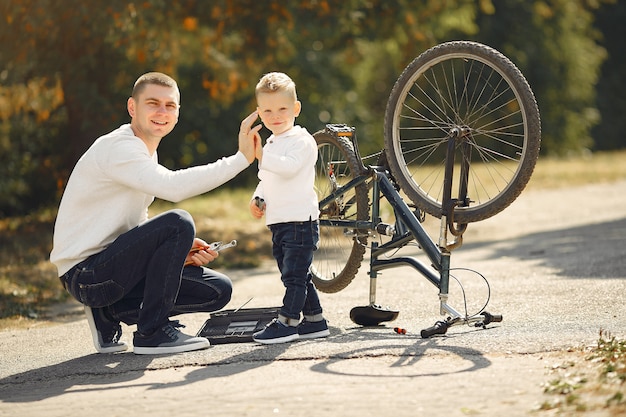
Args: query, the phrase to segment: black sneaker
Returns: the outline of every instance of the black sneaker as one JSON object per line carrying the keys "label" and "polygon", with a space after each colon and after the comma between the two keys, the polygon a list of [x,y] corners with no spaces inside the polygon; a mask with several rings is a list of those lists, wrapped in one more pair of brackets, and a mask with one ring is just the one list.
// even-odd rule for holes
{"label": "black sneaker", "polygon": [[298,334],[300,339],[310,339],[326,337],[330,335],[330,334],[326,320],[316,321],[315,322],[307,321],[305,317],[297,327]]}
{"label": "black sneaker", "polygon": [[296,327],[285,325],[277,319],[273,319],[263,330],[253,334],[253,340],[259,343],[268,344],[274,344],[290,342],[298,339],[299,335]]}
{"label": "black sneaker", "polygon": [[134,332],[134,354],[167,354],[184,352],[208,348],[210,344],[209,340],[203,337],[196,337],[187,335],[179,331],[177,327],[185,327],[177,321],[171,321],[150,335],[144,335],[138,332]]}
{"label": "black sneaker", "polygon": [[99,353],[111,353],[123,351],[128,349],[127,343],[119,340],[121,336],[122,332],[120,323],[112,321],[105,315],[103,308],[92,308],[84,306],[85,312],[91,332],[94,345],[96,349]]}

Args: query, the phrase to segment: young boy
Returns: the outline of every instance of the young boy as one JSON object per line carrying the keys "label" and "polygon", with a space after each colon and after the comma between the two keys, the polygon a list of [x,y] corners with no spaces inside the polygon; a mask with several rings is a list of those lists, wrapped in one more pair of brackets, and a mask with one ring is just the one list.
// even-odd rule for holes
{"label": "young boy", "polygon": [[[250,204],[250,209],[253,216],[260,219],[265,213],[267,227],[272,231],[273,255],[277,262],[283,284],[286,290],[278,317],[261,331],[254,334],[253,339],[257,342],[265,344],[285,343],[299,339],[326,337],[330,334],[309,270],[319,240],[318,205],[314,184],[317,147],[314,139],[303,127],[293,125],[301,109],[301,103],[297,99],[295,84],[288,76],[282,73],[273,72],[262,77],[256,87],[257,111],[262,122],[272,133],[263,147],[257,146],[256,153],[259,163],[259,181]],[[300,322],[300,312],[305,317]]]}

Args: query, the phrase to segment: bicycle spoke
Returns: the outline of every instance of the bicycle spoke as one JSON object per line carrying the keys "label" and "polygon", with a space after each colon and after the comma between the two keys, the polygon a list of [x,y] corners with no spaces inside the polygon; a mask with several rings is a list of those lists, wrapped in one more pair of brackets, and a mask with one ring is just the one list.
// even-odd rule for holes
{"label": "bicycle spoke", "polygon": [[356,275],[365,251],[366,238],[356,238],[353,230],[346,230],[340,226],[333,226],[333,222],[344,222],[362,220],[368,214],[367,191],[364,185],[351,185],[360,167],[348,140],[330,135],[323,130],[314,135],[318,145],[318,159],[316,165],[316,190],[320,204],[320,231],[319,242],[310,271],[316,287],[322,292],[336,292],[348,285]]}
{"label": "bicycle spoke", "polygon": [[[455,167],[453,171],[452,193],[467,189],[470,195],[458,197],[470,204],[459,209],[458,217],[473,220],[489,216],[508,205],[519,193],[529,178],[538,154],[540,135],[538,111],[532,92],[517,68],[497,51],[473,42],[457,41],[431,48],[413,61],[405,70],[392,90],[385,117],[385,143],[388,150],[390,167],[404,192],[423,210],[436,216],[442,214],[443,182],[448,140],[455,140]],[[459,164],[463,161],[468,172],[462,177]],[[470,188],[460,183],[465,181],[472,182]],[[469,142],[470,147],[458,145]]]}

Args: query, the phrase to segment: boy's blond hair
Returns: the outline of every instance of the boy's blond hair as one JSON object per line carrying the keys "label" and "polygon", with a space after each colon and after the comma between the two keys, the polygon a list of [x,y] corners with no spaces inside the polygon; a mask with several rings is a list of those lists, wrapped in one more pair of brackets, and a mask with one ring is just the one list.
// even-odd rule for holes
{"label": "boy's blond hair", "polygon": [[272,72],[264,75],[260,80],[256,86],[255,91],[255,96],[258,98],[259,94],[280,92],[292,96],[293,100],[297,101],[296,87],[294,82],[290,77],[283,73],[279,72]]}

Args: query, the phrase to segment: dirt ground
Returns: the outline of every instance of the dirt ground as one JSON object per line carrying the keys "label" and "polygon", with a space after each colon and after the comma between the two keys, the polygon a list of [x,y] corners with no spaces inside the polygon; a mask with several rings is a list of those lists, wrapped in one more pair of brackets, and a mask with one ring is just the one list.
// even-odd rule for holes
{"label": "dirt ground", "polygon": [[[384,271],[377,280],[377,302],[401,311],[397,321],[366,329],[349,321],[350,308],[368,303],[368,268],[366,260],[353,284],[337,294],[320,294],[332,334],[327,339],[264,347],[251,343],[216,345],[204,351],[168,356],[143,357],[127,353],[101,356],[94,351],[85,317],[80,307],[72,303],[58,310],[53,323],[0,332],[0,416],[65,416],[106,415],[195,416],[205,414],[228,416],[469,416],[556,416],[558,409],[538,411],[560,397],[543,393],[549,381],[574,381],[595,375],[594,364],[586,360],[585,348],[596,345],[601,328],[622,339],[626,337],[626,307],[622,301],[626,286],[626,181],[565,189],[524,192],[510,207],[493,218],[469,226],[463,247],[453,253],[452,265],[466,295],[468,312],[480,309],[488,297],[488,312],[504,315],[503,322],[490,325],[486,329],[461,326],[451,328],[446,335],[422,340],[418,332],[440,319],[436,289],[408,266]],[[229,271],[234,283],[234,298],[228,308],[235,308],[252,298],[247,308],[279,305],[283,291],[273,264],[251,271]],[[560,408],[561,415],[610,416],[610,411],[597,406],[605,397],[587,394],[581,399],[588,411],[576,413],[570,408]],[[191,334],[208,318],[200,313],[181,318]],[[451,300],[460,311],[466,308],[459,286],[451,285]],[[423,257],[416,247],[406,247],[401,255]],[[132,341],[132,328],[124,328],[124,340]],[[427,222],[427,230],[436,234],[437,222]],[[478,271],[487,278],[489,289],[478,275],[463,268]],[[407,329],[405,336],[394,332],[395,325]]]}

